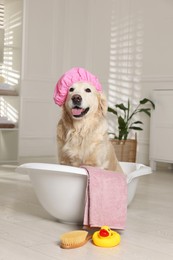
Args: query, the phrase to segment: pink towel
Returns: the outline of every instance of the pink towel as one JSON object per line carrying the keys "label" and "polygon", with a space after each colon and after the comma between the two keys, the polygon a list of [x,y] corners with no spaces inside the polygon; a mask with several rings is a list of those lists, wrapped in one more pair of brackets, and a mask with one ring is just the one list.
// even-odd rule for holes
{"label": "pink towel", "polygon": [[106,225],[113,229],[124,229],[126,224],[127,204],[127,184],[125,176],[121,173],[117,173],[97,168],[96,167],[84,166],[84,167],[88,172],[88,184],[86,190],[86,196],[83,225],[91,227],[100,227]]}

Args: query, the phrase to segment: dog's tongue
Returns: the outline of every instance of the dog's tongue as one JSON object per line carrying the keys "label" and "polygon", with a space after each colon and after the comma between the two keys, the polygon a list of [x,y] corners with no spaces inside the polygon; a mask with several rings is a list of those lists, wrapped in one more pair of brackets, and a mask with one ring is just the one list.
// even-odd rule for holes
{"label": "dog's tongue", "polygon": [[72,113],[75,117],[76,116],[82,115],[80,114],[85,110],[81,108],[76,109],[78,108],[74,108],[72,109]]}

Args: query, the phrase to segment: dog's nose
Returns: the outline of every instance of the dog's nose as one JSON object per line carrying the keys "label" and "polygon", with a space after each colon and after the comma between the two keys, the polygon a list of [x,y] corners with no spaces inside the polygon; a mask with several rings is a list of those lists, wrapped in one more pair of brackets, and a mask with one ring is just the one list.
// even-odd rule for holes
{"label": "dog's nose", "polygon": [[82,97],[80,95],[76,94],[72,96],[72,100],[74,105],[81,105],[82,99]]}

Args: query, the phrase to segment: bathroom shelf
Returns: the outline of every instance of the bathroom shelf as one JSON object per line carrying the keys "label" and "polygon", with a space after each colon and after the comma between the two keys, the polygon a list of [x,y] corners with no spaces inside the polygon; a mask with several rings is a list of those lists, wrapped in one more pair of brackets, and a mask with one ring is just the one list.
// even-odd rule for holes
{"label": "bathroom shelf", "polygon": [[18,146],[19,132],[18,128],[20,105],[20,85],[21,69],[22,37],[22,25],[16,17],[23,19],[22,15],[23,5],[23,0],[17,1],[11,1],[14,3],[9,4],[10,1],[4,1],[4,18],[3,16],[4,24],[4,35],[12,35],[12,38],[8,37],[4,37],[3,47],[3,51],[4,63],[2,64],[3,68],[3,76],[1,71],[0,96],[0,116],[8,119],[8,122],[1,120],[0,131],[0,164],[5,163],[13,163],[18,161]]}
{"label": "bathroom shelf", "polygon": [[[3,93],[2,90],[0,90],[0,96],[3,96],[1,97],[6,96],[13,96],[11,97],[15,96],[19,96],[17,92],[14,92],[10,91],[9,93],[9,91],[5,93],[5,90]],[[11,92],[11,93],[10,94],[10,92]]]}
{"label": "bathroom shelf", "polygon": [[0,86],[0,95],[1,97],[6,96],[13,96],[11,97],[15,96],[19,96],[19,95],[15,89],[13,90],[14,89],[2,88]]}
{"label": "bathroom shelf", "polygon": [[14,127],[15,128],[1,128],[0,126],[0,131],[18,131],[18,128]]}

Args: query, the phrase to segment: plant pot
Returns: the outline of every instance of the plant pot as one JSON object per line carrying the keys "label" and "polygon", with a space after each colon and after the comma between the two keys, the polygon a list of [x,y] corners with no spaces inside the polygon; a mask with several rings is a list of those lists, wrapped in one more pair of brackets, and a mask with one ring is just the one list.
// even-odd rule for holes
{"label": "plant pot", "polygon": [[136,155],[137,143],[137,139],[117,140],[119,139],[110,139],[113,146],[115,150],[116,155],[118,160],[124,162],[136,162]]}

